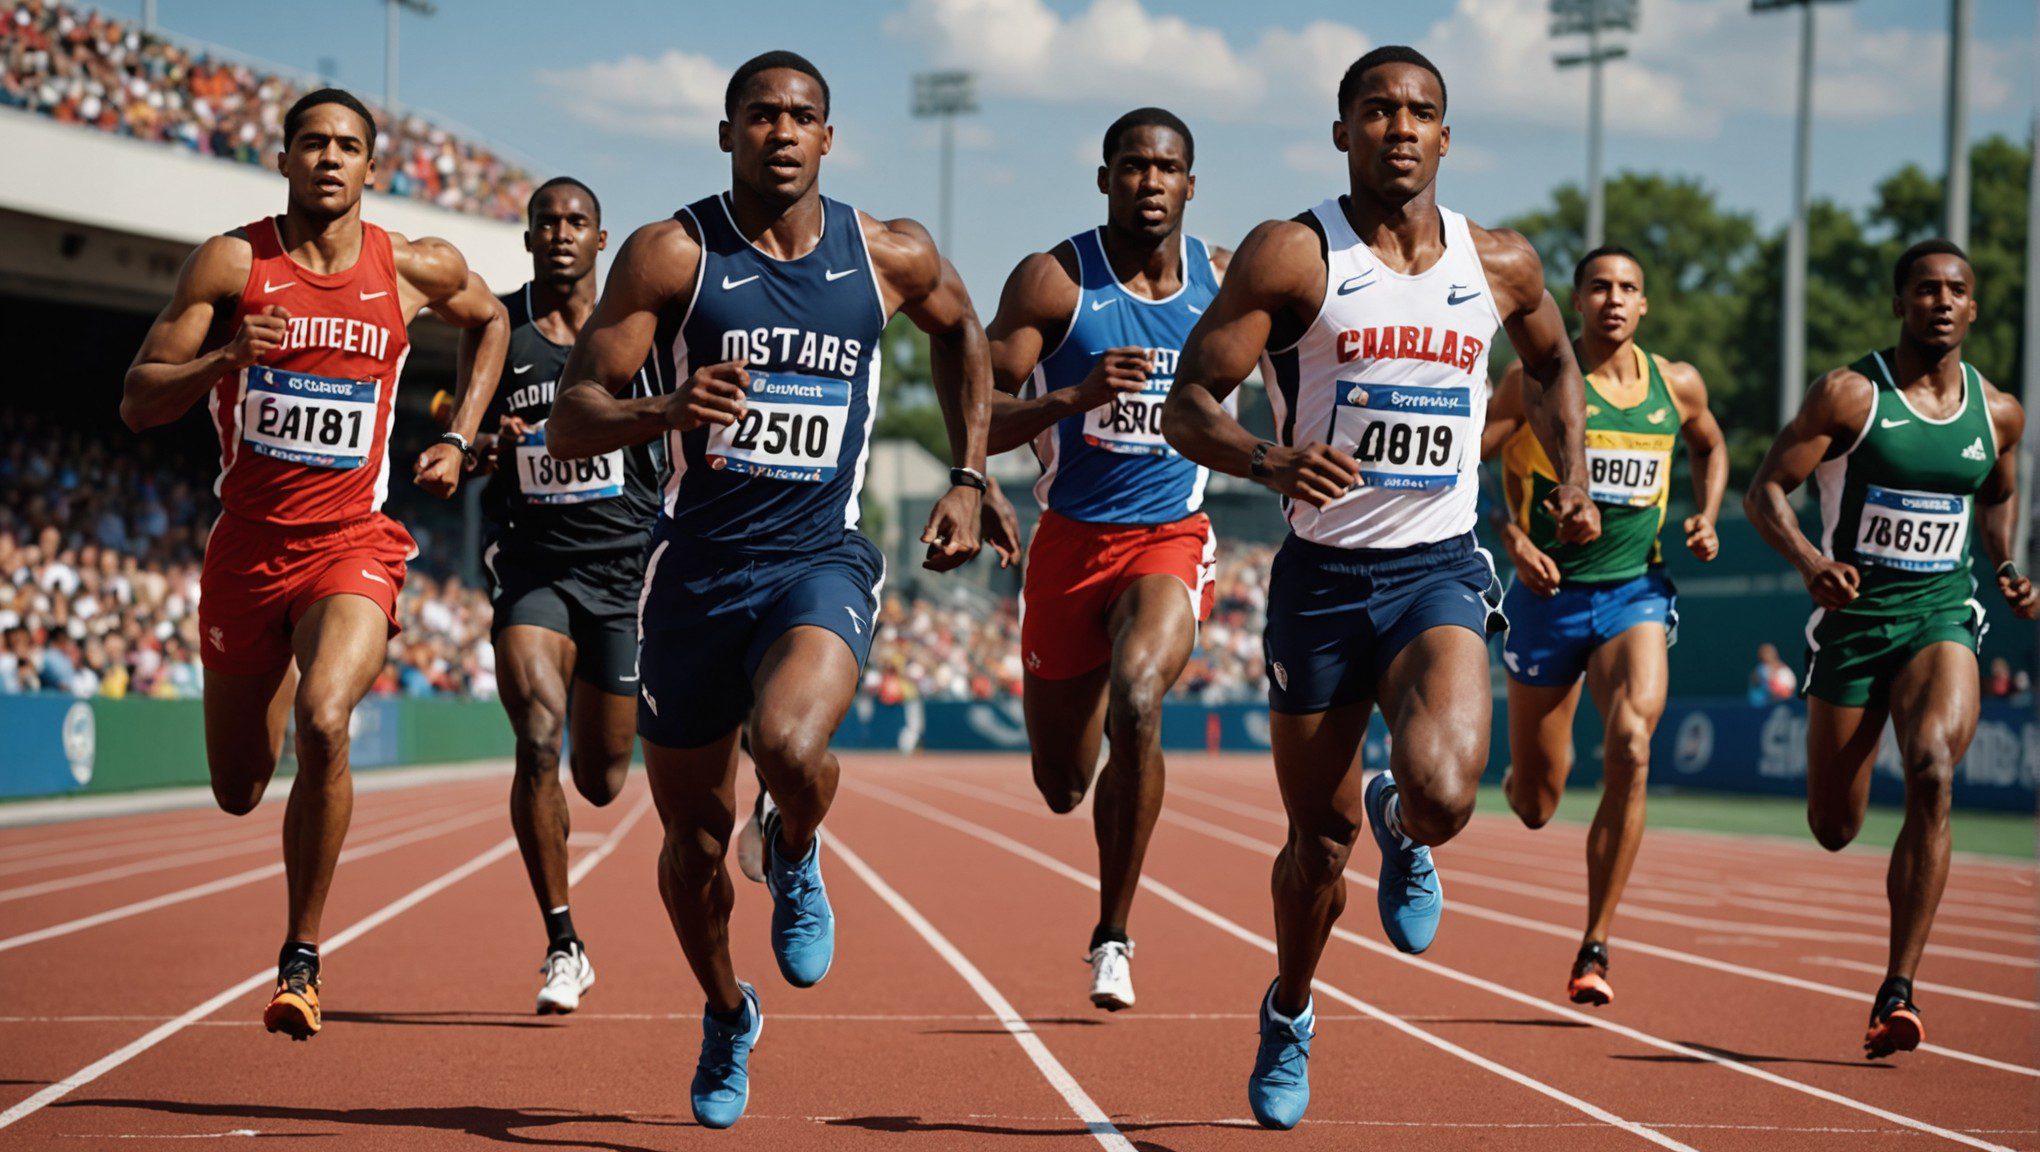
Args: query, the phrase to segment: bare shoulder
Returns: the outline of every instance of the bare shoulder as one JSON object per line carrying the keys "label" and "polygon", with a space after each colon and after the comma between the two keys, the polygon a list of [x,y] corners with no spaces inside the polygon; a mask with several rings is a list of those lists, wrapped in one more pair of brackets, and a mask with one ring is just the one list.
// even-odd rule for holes
{"label": "bare shoulder", "polygon": [[2009,393],[1999,389],[1978,373],[1978,378],[1983,387],[1989,414],[1997,439],[2000,451],[2018,442],[2023,435],[2024,417],[2023,408],[2018,399]]}
{"label": "bare shoulder", "polygon": [[187,259],[181,277],[185,288],[191,296],[199,298],[216,298],[239,295],[245,286],[253,265],[253,246],[244,233],[237,232],[212,236],[200,244]]}
{"label": "bare shoulder", "polygon": [[1834,368],[1816,379],[1807,390],[1800,413],[1793,421],[1811,432],[1854,437],[1869,418],[1875,401],[1875,387],[1869,379],[1851,367]]}
{"label": "bare shoulder", "polygon": [[1707,404],[1707,396],[1705,383],[1697,369],[1688,362],[1674,361],[1653,353],[1652,358],[1676,401],[1682,409],[1689,411]]}
{"label": "bare shoulder", "polygon": [[424,237],[413,240],[391,231],[389,235],[394,261],[398,275],[430,299],[442,299],[461,290],[467,283],[468,267],[464,257],[452,243],[437,237]]}
{"label": "bare shoulder", "polygon": [[1468,226],[1477,254],[1490,285],[1507,295],[1514,307],[1500,309],[1505,314],[1535,308],[1545,292],[1544,275],[1541,259],[1529,241],[1515,230],[1501,228],[1485,228],[1469,221]]}
{"label": "bare shoulder", "polygon": [[1321,293],[1325,271],[1325,264],[1321,238],[1313,228],[1299,219],[1267,220],[1253,228],[1242,242],[1236,254],[1228,258],[1226,271],[1232,279],[1260,291],[1290,289]]}
{"label": "bare shoulder", "polygon": [[1031,253],[1020,261],[1010,276],[1000,306],[1002,315],[1009,313],[1008,319],[1025,322],[1063,322],[1077,306],[1081,293],[1074,246],[1065,240],[1049,251]]}
{"label": "bare shoulder", "polygon": [[942,278],[943,258],[932,236],[922,224],[910,218],[879,220],[862,211],[858,214],[875,271],[904,300],[918,299],[933,291]]}
{"label": "bare shoulder", "polygon": [[611,284],[630,285],[637,289],[668,297],[691,292],[702,260],[702,245],[688,222],[678,218],[669,217],[640,226],[629,235],[619,249],[609,274]]}

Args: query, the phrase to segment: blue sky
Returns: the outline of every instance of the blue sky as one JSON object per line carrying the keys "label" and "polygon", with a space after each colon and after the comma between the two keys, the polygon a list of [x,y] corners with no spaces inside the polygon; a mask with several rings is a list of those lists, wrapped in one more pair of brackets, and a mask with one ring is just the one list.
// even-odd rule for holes
{"label": "blue sky", "polygon": [[[1450,86],[1455,147],[1441,174],[1441,200],[1487,222],[1545,203],[1554,185],[1583,178],[1585,74],[1551,69],[1544,0],[1247,4],[1217,0],[788,0],[772,6],[641,0],[440,0],[434,18],[403,17],[402,96],[529,154],[547,173],[572,172],[597,187],[615,243],[632,227],[726,185],[727,166],[712,137],[727,72],[752,53],[781,46],[807,54],[831,79],[839,150],[824,166],[824,190],[879,215],[937,219],[935,129],[907,114],[911,73],[942,66],[979,72],[981,114],[960,121],[954,257],[985,311],[1018,258],[1098,221],[1103,205],[1092,180],[1102,128],[1127,107],[1156,102],[1180,112],[1197,133],[1199,189],[1190,224],[1213,241],[1231,246],[1259,219],[1290,215],[1344,186],[1329,136],[1336,78],[1357,52],[1381,43],[1416,43],[1440,62]],[[1797,14],[1752,15],[1745,0],[1645,0],[1630,59],[1611,65],[1607,167],[1697,175],[1733,205],[1775,224],[1787,211]],[[1859,206],[1880,177],[1907,161],[1941,169],[1947,0],[1860,0],[1819,6],[1814,193]],[[307,70],[330,58],[340,82],[379,96],[384,81],[382,0],[158,0],[164,29]],[[2035,5],[2028,0],[1974,0],[1971,134],[2027,134],[2034,101]],[[141,0],[107,0],[104,11],[138,16]]]}

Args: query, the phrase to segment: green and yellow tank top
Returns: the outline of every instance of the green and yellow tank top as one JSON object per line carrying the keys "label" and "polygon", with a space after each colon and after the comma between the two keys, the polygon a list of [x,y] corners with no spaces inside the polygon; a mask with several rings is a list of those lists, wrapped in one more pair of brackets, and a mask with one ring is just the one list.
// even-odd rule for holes
{"label": "green and yellow tank top", "polygon": [[1513,518],[1538,548],[1554,558],[1566,583],[1601,583],[1634,579],[1662,561],[1658,537],[1666,515],[1673,455],[1681,419],[1654,357],[1632,344],[1640,376],[1647,382],[1642,399],[1625,407],[1608,397],[1613,385],[1588,374],[1585,433],[1591,497],[1601,510],[1602,534],[1584,546],[1559,543],[1555,523],[1542,509],[1542,502],[1557,483],[1556,470],[1527,422],[1506,441],[1502,450],[1505,492]]}
{"label": "green and yellow tank top", "polygon": [[1964,392],[1961,407],[1946,420],[1931,421],[1912,408],[1895,383],[1893,350],[1871,353],[1850,366],[1874,384],[1873,404],[1864,427],[1847,451],[1821,463],[1814,474],[1821,501],[1823,554],[1857,568],[1860,578],[1858,597],[1843,611],[1856,616],[1894,617],[1960,607],[1971,601],[1975,585],[1970,569],[1972,503],[1998,458],[1995,435],[1980,377],[1972,366],[1963,363]]}

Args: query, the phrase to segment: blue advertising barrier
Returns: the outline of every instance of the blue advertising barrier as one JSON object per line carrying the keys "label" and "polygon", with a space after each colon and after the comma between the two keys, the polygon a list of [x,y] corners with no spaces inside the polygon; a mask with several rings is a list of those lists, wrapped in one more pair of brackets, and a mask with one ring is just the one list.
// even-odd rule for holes
{"label": "blue advertising barrier", "polygon": [[[1739,698],[1696,698],[1671,701],[1653,743],[1652,783],[1699,790],[1804,796],[1806,709],[1798,700],[1754,708]],[[1028,744],[1019,700],[975,702],[934,701],[885,706],[860,698],[836,737],[837,748],[871,750],[981,752],[1023,752]],[[1972,747],[1955,772],[1954,803],[1959,807],[2034,812],[2040,775],[2040,725],[2030,711],[2000,703],[1985,704]],[[1173,702],[1165,708],[1162,738],[1165,749],[1264,752],[1269,748],[1267,711],[1261,704],[1198,705]],[[1583,706],[1574,730],[1578,761],[1571,783],[1590,786],[1600,778],[1600,722],[1591,707]],[[1873,775],[1871,800],[1881,806],[1903,802],[1903,780],[1895,737],[1887,730]],[[1505,711],[1497,704],[1492,733],[1487,782],[1497,782],[1508,759]],[[1369,765],[1385,764],[1387,748],[1384,727],[1377,716],[1368,731],[1363,757]]]}
{"label": "blue advertising barrier", "polygon": [[95,727],[91,703],[55,694],[28,696],[0,696],[0,744],[6,749],[0,757],[7,767],[0,774],[0,797],[48,795],[74,791],[90,783],[94,768]]}

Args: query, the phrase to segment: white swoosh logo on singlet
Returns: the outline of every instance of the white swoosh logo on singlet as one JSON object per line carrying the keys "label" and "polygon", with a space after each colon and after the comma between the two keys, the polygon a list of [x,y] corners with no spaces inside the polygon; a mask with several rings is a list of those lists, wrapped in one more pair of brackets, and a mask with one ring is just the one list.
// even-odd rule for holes
{"label": "white swoosh logo on singlet", "polygon": [[536,365],[530,364],[525,364],[512,367],[513,374],[521,375],[532,369]]}
{"label": "white swoosh logo on singlet", "polygon": [[1095,312],[1117,303],[1117,299],[1108,299],[1104,300],[1096,300],[1092,301],[1090,306],[1092,311]]}
{"label": "white swoosh logo on singlet", "polygon": [[271,294],[295,285],[294,281],[278,285],[270,283],[265,280],[264,290],[265,294]]}
{"label": "white swoosh logo on singlet", "polygon": [[387,289],[373,293],[368,293],[364,292],[360,293],[360,301],[365,302],[383,297],[388,294]]}
{"label": "white swoosh logo on singlet", "polygon": [[727,291],[747,284],[760,278],[760,273],[742,279],[733,281],[725,275],[722,281],[722,288]]}
{"label": "white swoosh logo on singlet", "polygon": [[856,274],[857,269],[853,269],[840,271],[825,271],[825,280],[829,282],[833,282],[839,279]]}

